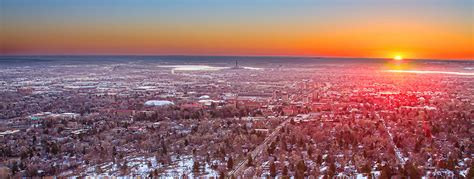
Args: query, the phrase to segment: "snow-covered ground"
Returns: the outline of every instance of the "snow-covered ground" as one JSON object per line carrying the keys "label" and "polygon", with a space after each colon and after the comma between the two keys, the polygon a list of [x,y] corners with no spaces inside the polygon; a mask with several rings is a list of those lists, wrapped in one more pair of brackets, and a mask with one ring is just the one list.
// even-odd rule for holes
{"label": "snow-covered ground", "polygon": [[[125,158],[127,167],[131,176],[147,176],[156,169],[157,169],[161,172],[157,173],[162,177],[166,178],[179,177],[185,175],[189,177],[194,177],[195,174],[193,173],[192,169],[194,162],[193,156],[183,156],[178,159],[176,156],[171,157],[171,164],[167,165],[163,165],[157,161],[157,157],[132,156]],[[101,177],[106,176],[120,176],[120,164],[111,162],[102,164],[93,166],[86,168],[83,174],[87,176]],[[218,172],[212,169],[209,164],[206,164],[200,168],[202,170],[199,174],[199,176],[218,176]]]}

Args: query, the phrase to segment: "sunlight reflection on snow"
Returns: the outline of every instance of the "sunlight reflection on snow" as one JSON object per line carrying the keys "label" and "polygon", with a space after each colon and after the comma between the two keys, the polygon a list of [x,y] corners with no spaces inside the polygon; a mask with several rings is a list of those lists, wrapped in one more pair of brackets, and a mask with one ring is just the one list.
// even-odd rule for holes
{"label": "sunlight reflection on snow", "polygon": [[399,73],[408,73],[425,74],[444,74],[457,75],[461,75],[474,76],[474,73],[462,72],[443,71],[437,71],[413,70],[386,70],[386,72]]}

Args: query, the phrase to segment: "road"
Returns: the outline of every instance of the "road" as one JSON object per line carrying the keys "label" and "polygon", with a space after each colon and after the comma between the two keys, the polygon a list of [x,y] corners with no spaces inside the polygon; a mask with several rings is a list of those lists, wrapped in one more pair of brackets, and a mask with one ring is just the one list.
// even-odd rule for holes
{"label": "road", "polygon": [[384,119],[380,119],[380,120],[382,123],[385,129],[389,135],[391,145],[393,146],[395,154],[398,160],[398,163],[402,165],[403,166],[404,166],[406,162],[404,157],[400,150],[399,149],[396,145],[393,140],[393,136],[389,129],[387,127],[385,123]]}
{"label": "road", "polygon": [[[253,150],[250,154],[253,160],[254,159],[259,155],[262,154],[271,143],[272,142],[275,140],[282,127],[286,125],[290,120],[290,118],[288,118],[275,128],[271,134],[267,136],[263,142]],[[244,174],[243,173],[247,167],[246,164],[248,163],[248,159],[246,157],[244,160],[239,163],[236,167],[228,173],[228,176],[234,176],[236,177],[241,176]]]}

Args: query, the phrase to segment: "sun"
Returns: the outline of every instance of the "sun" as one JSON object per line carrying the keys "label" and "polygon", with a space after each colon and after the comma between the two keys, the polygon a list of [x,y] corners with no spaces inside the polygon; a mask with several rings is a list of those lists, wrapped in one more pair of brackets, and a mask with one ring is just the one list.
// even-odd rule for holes
{"label": "sun", "polygon": [[403,57],[401,55],[397,55],[392,59],[399,61],[403,60]]}

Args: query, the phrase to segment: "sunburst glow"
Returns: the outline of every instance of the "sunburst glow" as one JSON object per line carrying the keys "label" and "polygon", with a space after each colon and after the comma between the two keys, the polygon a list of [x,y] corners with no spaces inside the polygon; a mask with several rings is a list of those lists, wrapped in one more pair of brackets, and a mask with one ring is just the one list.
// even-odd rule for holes
{"label": "sunburst glow", "polygon": [[399,61],[403,60],[403,57],[401,55],[397,55],[392,59]]}

